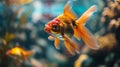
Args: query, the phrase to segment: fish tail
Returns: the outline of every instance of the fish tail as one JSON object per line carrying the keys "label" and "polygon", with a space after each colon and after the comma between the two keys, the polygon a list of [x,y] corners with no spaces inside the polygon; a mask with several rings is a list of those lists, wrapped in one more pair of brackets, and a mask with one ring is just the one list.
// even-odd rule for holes
{"label": "fish tail", "polygon": [[34,54],[35,52],[35,50],[29,50],[31,51],[26,51],[28,52],[24,53],[24,55],[29,57],[30,56]]}
{"label": "fish tail", "polygon": [[98,8],[94,5],[90,7],[87,11],[83,13],[79,19],[78,19],[76,23],[77,25],[82,24],[84,24],[92,15],[97,9]]}
{"label": "fish tail", "polygon": [[80,36],[79,33],[78,33],[76,28],[73,28],[74,32],[74,37],[78,40],[80,40]]}
{"label": "fish tail", "polygon": [[79,33],[82,39],[87,46],[93,49],[98,49],[99,47],[99,46],[95,38],[94,37],[84,25],[85,22],[92,16],[93,12],[95,12],[97,8],[96,7],[94,4],[93,6],[92,6],[79,18],[76,22],[77,28],[76,28],[78,33]]}

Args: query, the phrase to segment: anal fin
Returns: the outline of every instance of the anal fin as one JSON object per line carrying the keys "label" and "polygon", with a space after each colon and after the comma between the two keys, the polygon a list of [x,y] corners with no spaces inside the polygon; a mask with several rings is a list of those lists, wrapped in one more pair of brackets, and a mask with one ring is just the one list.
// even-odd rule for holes
{"label": "anal fin", "polygon": [[75,52],[74,52],[72,47],[71,46],[69,42],[65,41],[64,42],[65,46],[67,50],[68,50],[70,54],[75,55]]}
{"label": "anal fin", "polygon": [[73,49],[75,52],[79,54],[79,48],[75,42],[68,37],[68,36],[65,35],[63,36],[65,39]]}

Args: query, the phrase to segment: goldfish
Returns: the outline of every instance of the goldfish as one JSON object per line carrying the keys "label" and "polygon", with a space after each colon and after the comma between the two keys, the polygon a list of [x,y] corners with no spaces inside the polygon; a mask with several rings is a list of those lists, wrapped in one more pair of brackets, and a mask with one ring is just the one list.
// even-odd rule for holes
{"label": "goldfish", "polygon": [[71,2],[69,2],[65,5],[63,13],[58,16],[52,20],[48,22],[45,26],[44,31],[49,34],[49,37],[47,38],[54,40],[54,44],[55,48],[59,49],[59,45],[61,40],[64,41],[64,44],[66,48],[70,54],[75,55],[75,53],[80,53],[78,45],[70,38],[73,37],[74,37],[79,40],[82,39],[86,45],[92,49],[97,49],[95,50],[99,49],[99,45],[98,45],[97,41],[93,35],[93,34],[90,33],[88,29],[84,26],[86,21],[91,17],[94,12],[96,12],[97,8],[96,5],[93,5],[81,15],[81,17],[76,20],[76,15],[72,12],[70,8],[71,8],[69,4]]}
{"label": "goldfish", "polygon": [[15,46],[15,47],[11,49],[6,52],[6,55],[14,58],[15,59],[23,60],[27,60],[30,61],[29,57],[34,54],[34,50],[31,50],[27,51],[23,49],[23,48],[19,46]]}

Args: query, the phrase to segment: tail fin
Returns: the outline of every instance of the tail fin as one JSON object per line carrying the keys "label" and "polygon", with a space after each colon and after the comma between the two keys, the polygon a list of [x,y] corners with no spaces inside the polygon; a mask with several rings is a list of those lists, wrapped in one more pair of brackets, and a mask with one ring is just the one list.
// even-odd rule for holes
{"label": "tail fin", "polygon": [[80,36],[77,30],[77,28],[73,28],[74,32],[74,37],[78,40],[80,40]]}
{"label": "tail fin", "polygon": [[97,9],[98,8],[94,5],[92,6],[83,14],[82,15],[77,21],[76,24],[83,24],[92,16],[93,12],[95,12]]}
{"label": "tail fin", "polygon": [[96,11],[96,6],[91,6],[82,16],[78,19],[76,23],[77,23],[77,30],[80,35],[82,39],[88,47],[92,48],[93,49],[98,49],[99,47],[99,46],[96,40],[93,36],[84,25],[85,22],[89,19],[92,14],[92,13]]}
{"label": "tail fin", "polygon": [[35,50],[30,50],[24,53],[25,56],[30,56],[34,54],[35,52]]}
{"label": "tail fin", "polygon": [[81,25],[81,26],[77,28],[77,30],[80,35],[82,39],[88,47],[92,48],[93,49],[98,49],[99,47],[99,46],[96,40],[92,34],[91,34],[85,26]]}

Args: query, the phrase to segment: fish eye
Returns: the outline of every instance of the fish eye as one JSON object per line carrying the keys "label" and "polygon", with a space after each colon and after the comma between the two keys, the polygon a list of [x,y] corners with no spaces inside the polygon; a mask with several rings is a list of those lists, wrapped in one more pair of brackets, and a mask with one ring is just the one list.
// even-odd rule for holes
{"label": "fish eye", "polygon": [[56,32],[59,31],[59,26],[57,25],[53,25],[52,28],[52,30]]}

